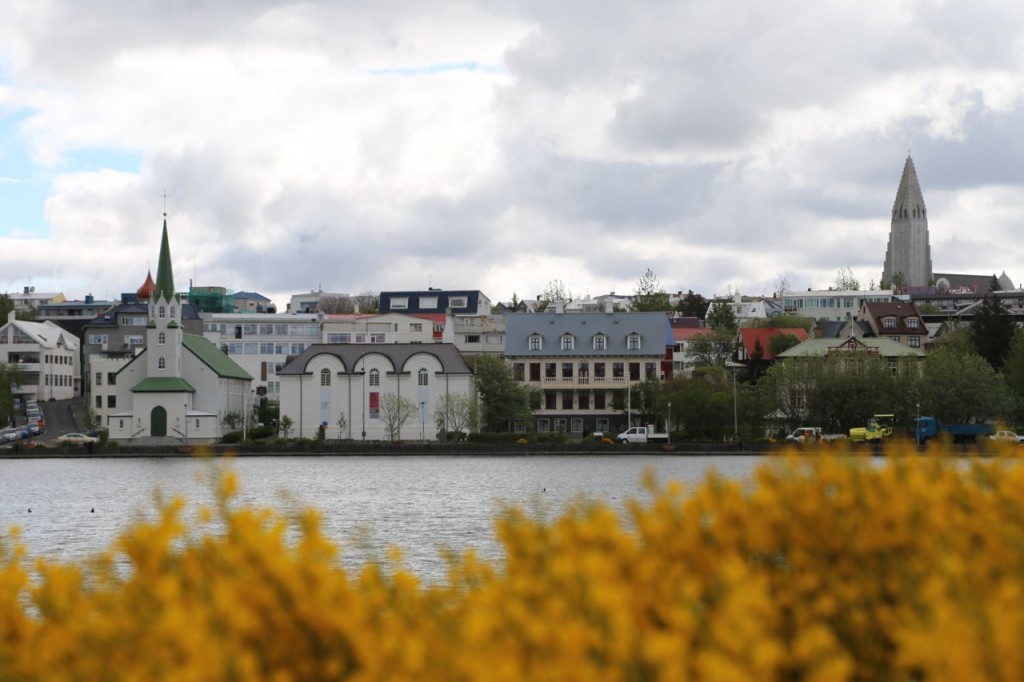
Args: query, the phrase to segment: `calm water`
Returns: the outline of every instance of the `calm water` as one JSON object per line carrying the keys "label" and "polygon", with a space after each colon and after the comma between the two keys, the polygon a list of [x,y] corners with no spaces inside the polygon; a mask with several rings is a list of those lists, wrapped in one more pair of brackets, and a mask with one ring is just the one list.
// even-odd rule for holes
{"label": "calm water", "polygon": [[20,527],[30,555],[73,561],[105,549],[134,518],[153,516],[155,492],[184,495],[190,509],[213,499],[211,482],[221,466],[231,466],[239,476],[242,503],[271,507],[285,513],[314,506],[323,512],[325,533],[342,547],[343,562],[352,568],[381,555],[392,544],[402,548],[408,566],[424,578],[439,576],[444,566],[437,551],[442,547],[462,550],[474,546],[480,554],[495,559],[501,555],[493,534],[493,520],[502,503],[518,503],[537,513],[555,513],[579,495],[602,499],[619,508],[628,498],[647,498],[640,481],[646,469],[653,469],[659,480],[702,481],[712,468],[727,477],[745,479],[762,459],[755,457],[610,456],[457,457],[281,457],[202,460],[188,458],[11,460],[0,460],[0,528]]}

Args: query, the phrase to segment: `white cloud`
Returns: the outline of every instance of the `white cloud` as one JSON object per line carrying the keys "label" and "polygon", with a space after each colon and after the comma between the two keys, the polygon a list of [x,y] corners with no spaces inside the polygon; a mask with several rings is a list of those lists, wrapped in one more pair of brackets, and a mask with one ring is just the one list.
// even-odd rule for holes
{"label": "white cloud", "polygon": [[[197,5],[120,0],[97,7],[68,0],[4,0],[0,40],[0,113],[19,112],[21,134],[44,174],[54,179],[45,214],[52,231],[43,245],[9,236],[0,240],[0,289],[19,289],[28,270],[77,297],[105,286],[110,296],[137,288],[157,250],[163,192],[168,192],[172,243],[180,279],[279,296],[316,287],[349,292],[433,286],[481,288],[494,298],[533,296],[554,278],[578,292],[629,291],[649,266],[669,288],[720,294],[732,286],[768,293],[783,274],[795,286],[825,286],[840,267],[851,267],[865,285],[880,272],[888,230],[887,218],[907,147],[912,148],[933,222],[932,257],[938,270],[1012,271],[1023,255],[1013,244],[1024,208],[1020,154],[1024,10],[1002,3],[905,2],[867,7],[851,3],[665,1],[648,3],[540,2],[340,3],[224,0]],[[92,150],[131,150],[143,158],[138,172],[84,172],[75,164]],[[974,246],[998,238],[1008,245],[997,252]]]}

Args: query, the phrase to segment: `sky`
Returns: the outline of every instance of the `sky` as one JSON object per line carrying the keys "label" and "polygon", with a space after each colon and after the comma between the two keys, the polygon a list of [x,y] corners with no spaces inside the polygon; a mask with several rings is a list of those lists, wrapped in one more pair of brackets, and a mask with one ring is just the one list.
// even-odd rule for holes
{"label": "sky", "polygon": [[419,1],[131,0],[0,0],[0,291],[35,290],[111,299],[136,290],[156,263],[165,209],[178,289],[192,284],[263,293],[283,310],[291,294],[320,290],[339,293],[427,288],[480,289],[494,301],[535,297],[556,280],[576,296],[632,293],[648,268],[667,292],[771,295],[784,280],[792,290],[827,287],[848,267],[865,288],[880,279],[896,191],[906,156],[912,154],[926,202],[934,271],[1024,277],[1024,162],[1024,4],[1011,2],[720,0],[451,0]]}

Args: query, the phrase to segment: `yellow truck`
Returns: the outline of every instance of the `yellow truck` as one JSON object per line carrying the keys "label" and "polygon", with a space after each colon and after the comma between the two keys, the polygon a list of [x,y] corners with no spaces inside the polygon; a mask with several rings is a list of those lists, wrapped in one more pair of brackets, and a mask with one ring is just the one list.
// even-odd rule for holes
{"label": "yellow truck", "polygon": [[880,442],[892,436],[893,430],[894,414],[878,414],[868,419],[867,427],[855,427],[850,429],[849,434],[850,441],[853,443],[863,442],[868,443],[875,443]]}

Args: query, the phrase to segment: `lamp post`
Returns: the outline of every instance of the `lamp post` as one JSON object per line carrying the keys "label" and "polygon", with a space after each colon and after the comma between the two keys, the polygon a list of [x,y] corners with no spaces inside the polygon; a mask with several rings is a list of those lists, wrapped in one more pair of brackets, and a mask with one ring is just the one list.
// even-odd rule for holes
{"label": "lamp post", "polygon": [[737,381],[737,372],[745,366],[741,364],[733,362],[727,362],[726,365],[730,369],[732,373],[734,412],[734,442],[738,442],[738,404]]}
{"label": "lamp post", "polygon": [[668,442],[671,442],[671,434],[672,430],[671,425],[671,401],[667,401],[667,414],[666,427],[668,439]]}
{"label": "lamp post", "polygon": [[189,444],[188,443],[188,416],[187,412],[188,410],[188,406],[186,402],[183,407],[184,411],[185,431],[185,445]]}
{"label": "lamp post", "polygon": [[420,401],[421,427],[421,441],[425,441],[425,401]]}
{"label": "lamp post", "polygon": [[243,391],[243,442],[245,442],[247,435],[248,409],[247,400],[247,396]]}

